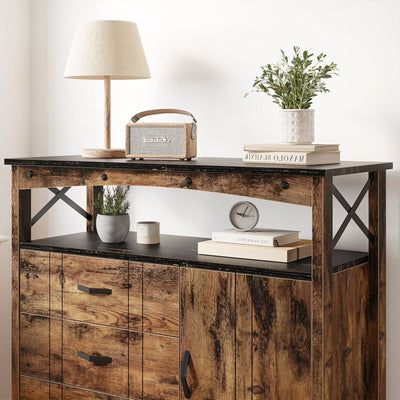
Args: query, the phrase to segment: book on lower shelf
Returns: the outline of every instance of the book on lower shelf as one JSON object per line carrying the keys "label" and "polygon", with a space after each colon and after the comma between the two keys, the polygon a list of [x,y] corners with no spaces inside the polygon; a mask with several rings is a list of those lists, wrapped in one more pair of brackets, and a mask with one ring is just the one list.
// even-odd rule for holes
{"label": "book on lower shelf", "polygon": [[210,240],[198,242],[198,254],[246,259],[279,262],[293,262],[311,256],[312,252],[312,240],[302,240],[279,247],[269,246],[261,246],[245,244],[239,244],[220,242]]}
{"label": "book on lower shelf", "polygon": [[254,229],[250,231],[244,232],[233,229],[228,229],[224,230],[216,231],[212,233],[212,241],[241,244],[247,244],[261,246],[281,246],[286,244],[295,242],[299,240],[299,231],[268,229]]}
{"label": "book on lower shelf", "polygon": [[297,165],[319,165],[340,163],[340,151],[309,152],[287,151],[283,152],[279,151],[264,151],[260,152],[250,151],[244,151],[242,158],[243,162],[250,163],[284,164]]}

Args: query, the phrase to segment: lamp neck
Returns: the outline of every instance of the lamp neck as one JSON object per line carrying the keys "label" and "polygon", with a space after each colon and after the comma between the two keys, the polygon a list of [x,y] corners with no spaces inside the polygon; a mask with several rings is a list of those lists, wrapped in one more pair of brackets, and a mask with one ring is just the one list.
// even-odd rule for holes
{"label": "lamp neck", "polygon": [[111,77],[109,76],[105,76],[104,79],[104,92],[105,96],[104,111],[104,130],[105,134],[104,139],[104,144],[106,149],[110,149],[111,147],[111,91]]}

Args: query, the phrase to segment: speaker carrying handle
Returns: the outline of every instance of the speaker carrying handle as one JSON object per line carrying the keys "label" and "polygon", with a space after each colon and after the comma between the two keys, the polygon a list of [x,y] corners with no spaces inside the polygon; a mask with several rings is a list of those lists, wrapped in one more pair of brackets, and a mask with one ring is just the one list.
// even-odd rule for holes
{"label": "speaker carrying handle", "polygon": [[178,109],[152,109],[154,110],[149,110],[140,112],[136,114],[131,118],[131,122],[134,123],[138,122],[139,120],[140,119],[146,116],[161,114],[180,114],[190,116],[193,120],[194,123],[198,123],[195,117],[189,112],[184,110]]}

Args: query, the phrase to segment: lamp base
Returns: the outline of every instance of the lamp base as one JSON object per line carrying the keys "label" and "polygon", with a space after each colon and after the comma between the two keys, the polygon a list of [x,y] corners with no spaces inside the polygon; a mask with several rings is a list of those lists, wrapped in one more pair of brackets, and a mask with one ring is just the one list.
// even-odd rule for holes
{"label": "lamp base", "polygon": [[84,149],[81,154],[82,158],[92,158],[96,159],[109,158],[126,158],[125,153],[125,149]]}

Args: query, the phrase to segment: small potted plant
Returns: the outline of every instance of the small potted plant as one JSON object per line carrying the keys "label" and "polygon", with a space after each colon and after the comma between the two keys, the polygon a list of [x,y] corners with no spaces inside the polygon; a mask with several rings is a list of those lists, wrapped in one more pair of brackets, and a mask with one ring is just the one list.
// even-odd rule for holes
{"label": "small potted plant", "polygon": [[106,187],[104,191],[103,189],[95,201],[95,207],[98,209],[99,213],[96,220],[96,227],[98,235],[103,242],[110,243],[124,242],[128,235],[130,226],[130,218],[127,212],[130,206],[127,196],[129,191],[129,187],[124,187],[118,186],[116,187]]}
{"label": "small potted plant", "polygon": [[315,58],[313,53],[306,51],[301,52],[299,47],[294,47],[294,54],[291,61],[282,49],[281,51],[282,57],[278,63],[272,65],[270,64],[261,67],[261,75],[256,78],[251,92],[262,92],[266,93],[272,97],[274,103],[278,104],[282,108],[281,115],[282,133],[281,140],[285,143],[312,143],[314,139],[314,110],[310,109],[313,99],[319,93],[324,93],[329,92],[324,81],[337,74],[337,65],[333,63],[323,65],[326,55],[322,53]]}

